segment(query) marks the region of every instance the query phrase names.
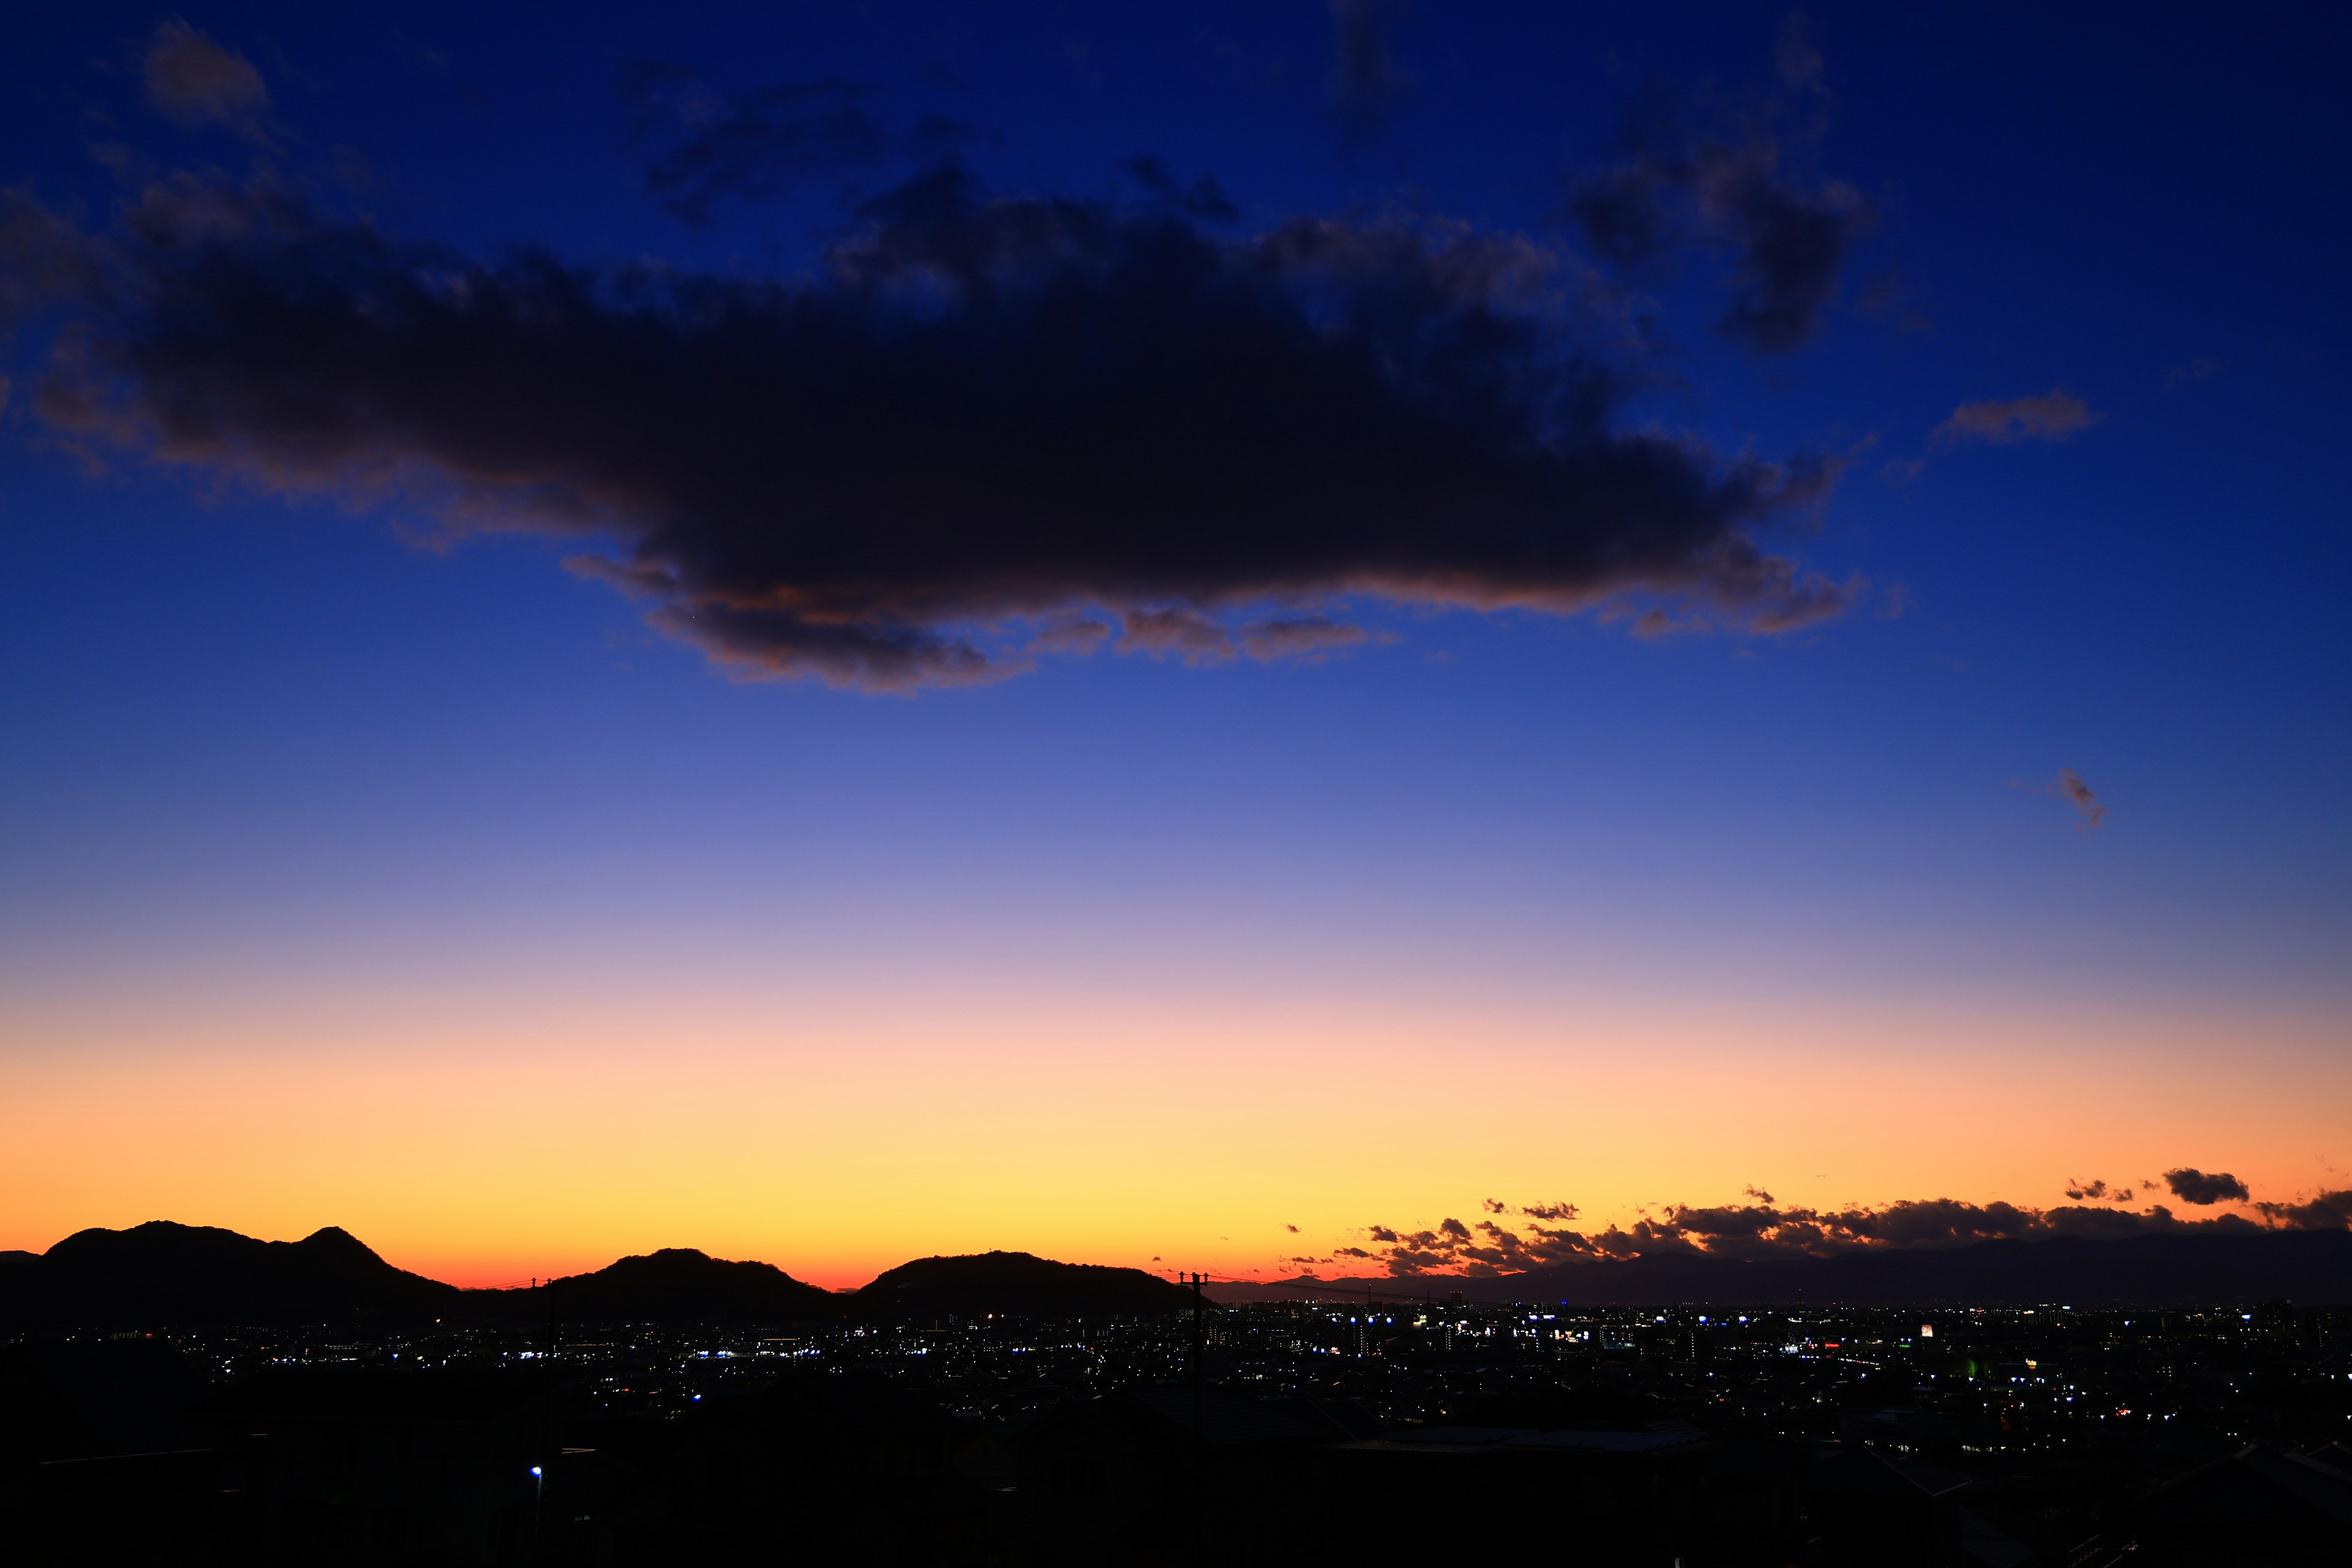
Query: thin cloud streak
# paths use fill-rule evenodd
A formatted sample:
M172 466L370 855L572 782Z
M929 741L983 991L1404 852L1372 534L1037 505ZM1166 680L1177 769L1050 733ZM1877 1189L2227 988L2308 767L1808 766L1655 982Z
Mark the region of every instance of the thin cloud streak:
M2062 441L2101 422L2105 416L2088 407L2081 398L2060 388L2050 393L2002 401L1985 401L1962 405L1931 434L1934 438L1946 444L1977 439L1993 445L2011 445L2028 440Z

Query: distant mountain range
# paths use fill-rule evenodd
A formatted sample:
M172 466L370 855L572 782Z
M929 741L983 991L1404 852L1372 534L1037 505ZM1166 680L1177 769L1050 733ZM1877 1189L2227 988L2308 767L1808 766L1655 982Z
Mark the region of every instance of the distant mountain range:
M786 1323L854 1319L888 1321L995 1315L1099 1317L1181 1310L1190 1306L1190 1292L1143 1270L1061 1263L1018 1252L924 1258L891 1269L857 1292L839 1293L801 1281L769 1263L721 1260L692 1248L664 1249L531 1288L467 1290L396 1268L341 1229L329 1227L298 1242L265 1242L224 1229L157 1221L121 1230L90 1229L71 1236L43 1253L0 1251L0 1330L431 1321L572 1328L616 1323Z
M228 1230L152 1222L123 1230L85 1229L42 1253L0 1252L0 1330L431 1321L544 1326L552 1313L560 1328L626 1322L770 1323L824 1321L925 1321L998 1316L1097 1317L1181 1312L1192 1304L1188 1289L1140 1269L1062 1263L1019 1252L922 1258L892 1268L856 1292L828 1292L766 1263L725 1261L691 1249L666 1249L529 1289L467 1290L392 1267L346 1231L329 1226L296 1243L260 1241ZM2247 1234L2157 1235L2102 1242L2068 1238L1750 1261L1661 1254L1481 1279L1442 1277L1212 1286L1209 1295L1222 1302L1288 1297L1346 1300L1370 1285L1382 1294L1597 1306L1681 1302L1728 1306L1804 1301L1814 1305L2009 1304L2142 1305L2249 1303L2278 1299L2310 1304L2352 1304L2352 1231L2268 1231Z
M1343 1300L1370 1284L1384 1295L1427 1294L1441 1301L1454 1290L1475 1302L1564 1302L1582 1307L1678 1303L1737 1306L1803 1301L1820 1305L2171 1305L2250 1303L2280 1299L2312 1304L2352 1304L2352 1231L2284 1231L2156 1235L2113 1240L1994 1240L1953 1248L1914 1248L1751 1261L1668 1254L1570 1265L1482 1279L1443 1277L1326 1281L1309 1276L1265 1285L1214 1286L1210 1293L1225 1301L1295 1298Z

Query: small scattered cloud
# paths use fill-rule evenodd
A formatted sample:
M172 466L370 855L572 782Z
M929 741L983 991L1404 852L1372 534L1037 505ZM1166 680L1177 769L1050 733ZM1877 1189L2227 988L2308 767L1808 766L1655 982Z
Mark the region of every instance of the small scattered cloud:
M2248 1201L2251 1195L2247 1185L2233 1174L2227 1173L2205 1173L2192 1167L2180 1167L2164 1173L2165 1185L2180 1200L2192 1205L2208 1206L2225 1201Z
M2064 1189L2066 1197L2076 1202L2095 1201L2130 1202L2136 1191L2128 1185L2112 1187L2103 1180L2081 1181L2075 1178L2069 1178Z
M1879 598L1874 614L1881 619L1902 619L1913 607L1912 596L1906 585L1897 583L1889 585Z
M1879 476L1883 482L1898 488L1915 481L1924 471L1927 466L1924 458L1891 459L1880 468Z
M1776 1201L1770 1193L1753 1185L1743 1187L1743 1193L1761 1204L1769 1205Z
M158 26L143 57L143 74L149 101L166 117L184 126L215 123L250 128L270 106L267 87L257 68L245 57L228 49L180 18L169 18Z
M2108 808L2074 769L2062 767L2054 778L2043 784L2032 785L2013 782L2011 786L2066 802L2075 808L2081 817L2080 826L2086 830L2099 828Z
M2089 408L2082 399L2059 388L2049 393L2003 401L1987 401L1961 405L1931 435L1946 444L1977 439L1994 445L2010 445L2027 440L2062 441L2101 422L2105 416Z
M1298 1234L1300 1229L1296 1224L1286 1224L1285 1228L1287 1233L1292 1234Z
M1715 326L1724 337L1758 354L1786 353L1811 342L1837 291L1842 269L1855 243L1876 225L1875 207L1844 181L1808 179L1791 172L1766 116L1750 117L1735 135L1702 135L1686 131L1671 103L1652 97L1628 115L1622 135L1626 153L1619 163L1576 183L1566 208L1593 250L1614 266L1639 273L1655 270L1684 248L1695 247L1727 253L1731 262L1731 298Z

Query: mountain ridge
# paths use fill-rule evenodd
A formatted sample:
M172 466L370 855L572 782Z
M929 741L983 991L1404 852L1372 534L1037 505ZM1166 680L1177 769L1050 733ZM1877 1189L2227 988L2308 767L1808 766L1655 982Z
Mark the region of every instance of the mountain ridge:
M394 1267L341 1227L325 1226L297 1241L265 1241L220 1228L154 1220L121 1230L85 1228L43 1252L0 1251L0 1327L21 1331L432 1319L542 1325L601 1322L769 1322L929 1321L996 1315L1074 1317L1137 1316L1189 1310L1189 1290L1141 1269L1065 1262L1006 1251L910 1259L853 1292L826 1291L765 1262L724 1260L690 1247L663 1248L531 1289L467 1290ZM1538 1301L1592 1307L1661 1303L1871 1305L2213 1305L2284 1299L2315 1304L2352 1304L2352 1231L2280 1230L2223 1235L2161 1235L2104 1240L2063 1237L1747 1261L1690 1254L1655 1254L1483 1278L1440 1276L1221 1284L1207 1292L1217 1302L1302 1297L1339 1300L1370 1287L1383 1296L1421 1293L1479 1302Z

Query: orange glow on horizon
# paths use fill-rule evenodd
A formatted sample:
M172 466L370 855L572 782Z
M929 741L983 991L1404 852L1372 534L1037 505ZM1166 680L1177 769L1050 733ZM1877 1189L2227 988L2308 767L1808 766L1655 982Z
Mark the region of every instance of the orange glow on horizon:
M11 1036L47 1047L0 1059L0 1246L42 1250L75 1229L167 1218L288 1240L337 1224L404 1268L469 1287L583 1271L665 1246L765 1261L825 1288L854 1287L910 1257L1007 1248L1072 1260L1277 1279L1380 1223L1410 1229L1475 1213L1481 1199L1576 1201L1580 1229L1632 1221L1642 1204L1736 1202L1748 1183L1813 1206L1938 1195L2049 1206L2071 1172L2135 1180L2178 1163L2236 1171L2269 1198L2310 1189L2323 1173L2302 1151L2337 1152L2352 1081L2331 1019L2232 1020L2232 1066L2210 1067L2218 1025L2191 1017L1978 1011L1612 1005L1352 1010L1293 1002L1202 1006L1149 1022L1088 1003L951 1015L918 1005L860 1011L592 1005L530 1016L467 1001L341 1009L315 999L202 1026L140 1014L7 1016Z

